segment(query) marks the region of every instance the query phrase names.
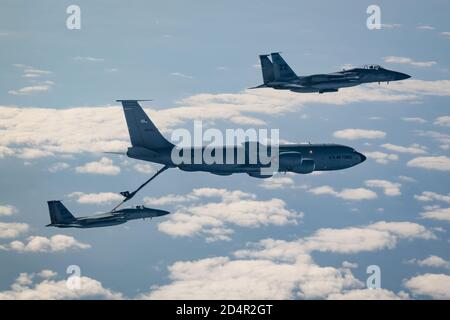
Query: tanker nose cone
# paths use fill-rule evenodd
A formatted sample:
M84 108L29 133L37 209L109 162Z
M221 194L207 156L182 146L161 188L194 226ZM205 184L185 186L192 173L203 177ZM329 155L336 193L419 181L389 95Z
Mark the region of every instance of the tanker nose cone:
M358 152L358 154L360 157L360 163L364 162L364 160L365 162L367 158L366 157L366 156L361 153Z

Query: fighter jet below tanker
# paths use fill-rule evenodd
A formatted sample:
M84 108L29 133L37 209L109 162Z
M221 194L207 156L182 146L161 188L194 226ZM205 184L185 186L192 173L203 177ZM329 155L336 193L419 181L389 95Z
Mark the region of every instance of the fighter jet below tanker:
M122 224L130 220L150 218L157 217L169 214L167 211L149 208L142 206L137 206L133 208L126 208L115 211L115 210L105 213L84 217L74 217L67 208L63 205L61 201L48 201L48 204L51 222L48 226L63 228L68 228L72 227L77 228L85 228L104 227Z

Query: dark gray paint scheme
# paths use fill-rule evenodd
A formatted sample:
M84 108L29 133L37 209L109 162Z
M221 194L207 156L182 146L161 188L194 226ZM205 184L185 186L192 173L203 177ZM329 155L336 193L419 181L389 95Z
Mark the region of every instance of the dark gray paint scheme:
M169 214L167 211L149 208L142 206L138 206L134 208L127 208L100 214L84 217L74 217L64 205L59 201L48 201L49 211L51 222L48 226L52 226L62 228L68 228L72 227L77 228L85 228L104 227L122 224L130 220L150 218L157 217Z
M233 151L236 156L242 147L246 153L246 162L242 164L208 164L204 162L197 164L176 164L171 160L172 148L179 148L164 138L140 106L137 100L117 100L122 103L132 145L127 152L127 156L136 159L162 164L168 167L176 167L185 171L199 171L208 172L218 175L230 175L234 173L246 173L251 176L261 178L270 177L260 175L260 169L265 166L258 162L252 165L248 160L248 152L256 148L249 148L251 143L245 143L239 147L223 147L218 150L226 154ZM279 146L279 172L292 172L306 174L315 171L324 171L345 169L356 165L366 160L365 156L350 147L336 144L284 144ZM183 152L195 153L195 148L183 148Z
M279 53L271 53L272 62L268 57L270 55L260 55L260 60L264 84L250 89L261 88L271 88L281 90L288 90L300 93L307 93L316 92L320 93L331 92L337 92L340 88L351 87L366 83L377 83L403 80L411 77L406 74L386 69L378 65L368 65L332 73L324 74L317 74L305 76L298 76L283 59Z

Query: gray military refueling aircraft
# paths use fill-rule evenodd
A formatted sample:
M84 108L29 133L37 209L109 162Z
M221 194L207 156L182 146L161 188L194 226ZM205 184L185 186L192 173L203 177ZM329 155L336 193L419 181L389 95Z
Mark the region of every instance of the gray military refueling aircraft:
M67 208L63 205L61 201L48 201L51 223L46 226L52 226L62 228L68 228L72 227L77 228L85 228L104 227L122 224L130 220L150 218L157 217L169 214L169 212L162 210L147 208L143 206L137 206L134 208L127 208L91 216L77 218L72 215Z
M272 62L268 57L270 55L259 55L260 59L263 78L263 84L249 89L264 88L271 88L279 90L288 90L299 93L309 93L316 92L320 93L333 92L337 92L340 88L351 87L366 83L386 82L402 80L410 78L407 74L386 69L378 65L366 65L362 67L358 67L327 74L318 74L303 76L298 76L290 67L281 56L280 53L271 53Z
M192 162L188 163L175 163L172 159L172 152L189 153L193 159L196 150L204 151L205 147L197 147L180 148L165 139L141 107L137 100L116 100L122 103L132 146L127 149L126 156L132 158L161 164L165 166L136 190L132 192L126 191L121 193L125 198L124 202L130 199L143 187L162 172L169 168L178 168L184 171L200 171L225 176L237 173L245 173L252 177L267 178L273 175L261 174L261 170L264 166L260 161L253 163L248 162L249 143L244 143L240 146L215 147L215 152L225 154L233 152L234 160L239 152L246 152L245 163L207 163L201 156L201 163ZM335 144L279 144L278 149L278 172L292 172L302 174L306 174L318 171L340 170L352 167L365 161L366 157L351 147ZM256 143L259 149L262 144ZM268 150L271 151L271 146L267 146Z

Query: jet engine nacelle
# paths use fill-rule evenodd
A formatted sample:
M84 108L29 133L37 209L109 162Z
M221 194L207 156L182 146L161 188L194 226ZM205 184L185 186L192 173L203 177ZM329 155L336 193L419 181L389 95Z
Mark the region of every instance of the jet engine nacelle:
M287 152L279 155L279 171L291 171L296 173L305 174L312 173L315 168L315 164L314 159L308 158L304 158L301 153L295 152Z
M301 153L297 152L286 152L279 154L279 171L292 171L297 167L301 166L302 158L302 157Z
M293 172L303 174L308 174L313 172L315 168L315 161L312 159L307 158L303 158L301 162L301 165L293 170Z

